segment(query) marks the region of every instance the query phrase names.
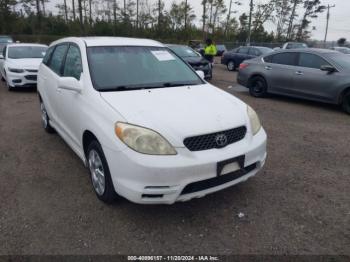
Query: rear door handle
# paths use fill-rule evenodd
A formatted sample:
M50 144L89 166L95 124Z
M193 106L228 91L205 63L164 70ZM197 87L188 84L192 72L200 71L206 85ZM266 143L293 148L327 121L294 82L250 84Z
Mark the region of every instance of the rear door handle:
M294 74L299 75L304 75L304 73L300 71L298 71Z
M272 70L272 67L268 66L266 66L265 69L268 70Z

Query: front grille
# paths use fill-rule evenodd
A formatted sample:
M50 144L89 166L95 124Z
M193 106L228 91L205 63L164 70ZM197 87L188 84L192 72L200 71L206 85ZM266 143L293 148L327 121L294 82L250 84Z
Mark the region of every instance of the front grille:
M197 182L192 183L187 185L183 190L181 194L181 195L193 193L216 187L235 180L247 174L257 168L257 163L253 164L235 172L228 174Z
M28 80L35 81L37 80L37 75L28 75L24 77Z
M212 149L217 148L222 148L228 145L232 144L241 140L245 137L247 130L245 126L240 127L220 132L192 137L186 138L184 141L184 145L191 151L199 151ZM225 144L218 144L216 138L221 135L222 135L226 136L226 140L227 140Z
M27 72L34 73L38 73L38 70L30 69L26 69Z

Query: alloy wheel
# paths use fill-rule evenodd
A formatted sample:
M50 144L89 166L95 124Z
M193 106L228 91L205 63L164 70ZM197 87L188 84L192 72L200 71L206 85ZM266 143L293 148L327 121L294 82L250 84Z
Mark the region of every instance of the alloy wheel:
M91 150L89 153L89 158L88 160L92 183L95 191L98 195L102 196L104 194L105 190L105 175L103 165L101 159L99 155L96 150Z

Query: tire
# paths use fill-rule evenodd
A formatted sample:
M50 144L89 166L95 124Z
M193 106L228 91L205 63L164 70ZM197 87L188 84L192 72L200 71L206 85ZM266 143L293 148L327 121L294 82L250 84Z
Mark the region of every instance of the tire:
M236 67L236 65L234 61L233 60L229 60L231 61L228 61L227 65L227 69L230 71L235 71Z
M267 93L267 84L264 78L260 76L255 76L249 80L248 85L249 91L251 96L255 97L260 98L266 97Z
M41 118L43 127L47 133L51 133L49 134L55 133L54 127L53 129L50 124L50 119L48 115L44 104L42 100L40 100L40 104Z
M343 110L348 114L350 114L350 91L348 91L344 96L343 98L342 105Z
M90 172L90 176L93 189L97 197L102 201L108 204L112 203L116 200L118 196L114 188L109 169L106 159L101 146L98 142L93 140L88 147L86 155L87 159L88 167Z

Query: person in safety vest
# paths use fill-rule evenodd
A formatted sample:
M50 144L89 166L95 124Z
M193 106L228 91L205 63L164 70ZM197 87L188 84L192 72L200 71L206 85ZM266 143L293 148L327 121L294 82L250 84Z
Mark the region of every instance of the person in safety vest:
M204 56L209 62L213 64L214 60L214 56L215 57L217 53L217 49L215 45L214 45L212 40L211 39L207 39L206 42L206 46L204 50Z

